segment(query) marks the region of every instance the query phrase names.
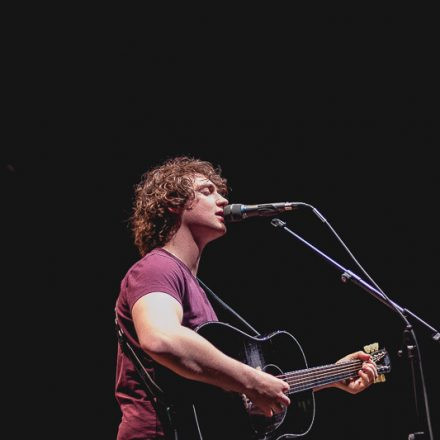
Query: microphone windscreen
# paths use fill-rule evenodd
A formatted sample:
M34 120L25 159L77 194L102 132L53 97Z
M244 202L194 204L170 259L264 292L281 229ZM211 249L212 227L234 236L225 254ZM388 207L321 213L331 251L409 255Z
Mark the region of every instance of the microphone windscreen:
M235 222L239 221L243 219L242 215L242 211L241 204L232 204L224 207L224 217L225 221L234 222Z

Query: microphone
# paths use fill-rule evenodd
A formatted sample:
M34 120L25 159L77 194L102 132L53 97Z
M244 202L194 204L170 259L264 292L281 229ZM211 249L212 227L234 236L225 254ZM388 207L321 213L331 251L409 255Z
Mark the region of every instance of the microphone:
M231 204L224 207L224 219L228 222L236 222L241 221L249 217L262 216L274 216L277 214L296 209L300 206L307 206L307 204L300 202L281 202L279 203L273 203L253 205L235 204Z

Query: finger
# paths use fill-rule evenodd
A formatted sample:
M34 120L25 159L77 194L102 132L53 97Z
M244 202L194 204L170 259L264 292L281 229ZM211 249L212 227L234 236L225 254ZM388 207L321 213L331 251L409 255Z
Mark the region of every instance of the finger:
M268 407L263 408L259 407L259 409L264 416L268 417L272 417L274 414L274 412L272 408Z
M377 371L375 367L373 365L365 363L366 364L362 365L362 371L367 374L371 381L375 381L374 380L377 376Z
M277 403L272 409L273 413L276 414L283 412L285 410L285 406L283 404L279 403Z
M370 359L370 355L366 353L363 351L359 351L352 353L352 359L355 359L366 360Z
M359 359L360 360L366 361L371 358L370 355L362 351L358 351L347 355L340 359L337 363L346 361Z
M359 357L359 358L363 360L368 361L372 360L372 359L371 355L362 351L360 351L359 353L358 351Z
M290 400L285 394L281 394L279 397L278 402L285 407L289 406L290 404Z
M360 383L365 387L369 386L373 381L369 379L371 378L364 372L365 371L360 370L359 371L359 376L360 376L358 380L360 379L361 382Z
M290 387L289 383L288 383L284 381L283 382L283 387L282 391L285 392L287 392L290 388Z
M378 376L377 370L374 365L368 363L364 363L362 368L364 372L368 375L373 382Z

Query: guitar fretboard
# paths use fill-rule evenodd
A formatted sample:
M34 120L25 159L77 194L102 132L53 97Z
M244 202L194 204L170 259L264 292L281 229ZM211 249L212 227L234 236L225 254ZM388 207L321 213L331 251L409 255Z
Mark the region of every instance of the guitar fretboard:
M361 369L362 361L358 360L351 361L305 369L287 373L277 376L288 383L291 387L287 394L292 394L329 384L357 376L357 372Z

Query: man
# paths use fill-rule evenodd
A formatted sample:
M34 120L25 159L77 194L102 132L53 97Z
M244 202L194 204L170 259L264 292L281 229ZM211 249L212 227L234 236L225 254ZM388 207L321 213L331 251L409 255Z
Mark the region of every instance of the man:
M147 172L135 189L135 200L132 221L135 243L143 258L131 267L122 281L116 308L118 321L128 340L140 353L145 353L157 363L184 378L213 385L227 391L243 394L265 415L269 417L282 411L291 403L286 393L289 389L288 383L227 356L193 329L205 322L217 320L216 314L196 279L198 267L203 250L208 243L227 233L222 211L228 202L226 198L226 181L211 163L187 157L176 157ZM140 380L131 361L119 348L116 381L116 397L122 412L122 419L119 427L118 440L153 439L165 438L161 421ZM368 387L377 376L377 368L366 353L358 352L347 356L343 359L359 359L364 362L358 378L333 385L352 393L357 393ZM150 372L154 376L153 363L146 362Z

